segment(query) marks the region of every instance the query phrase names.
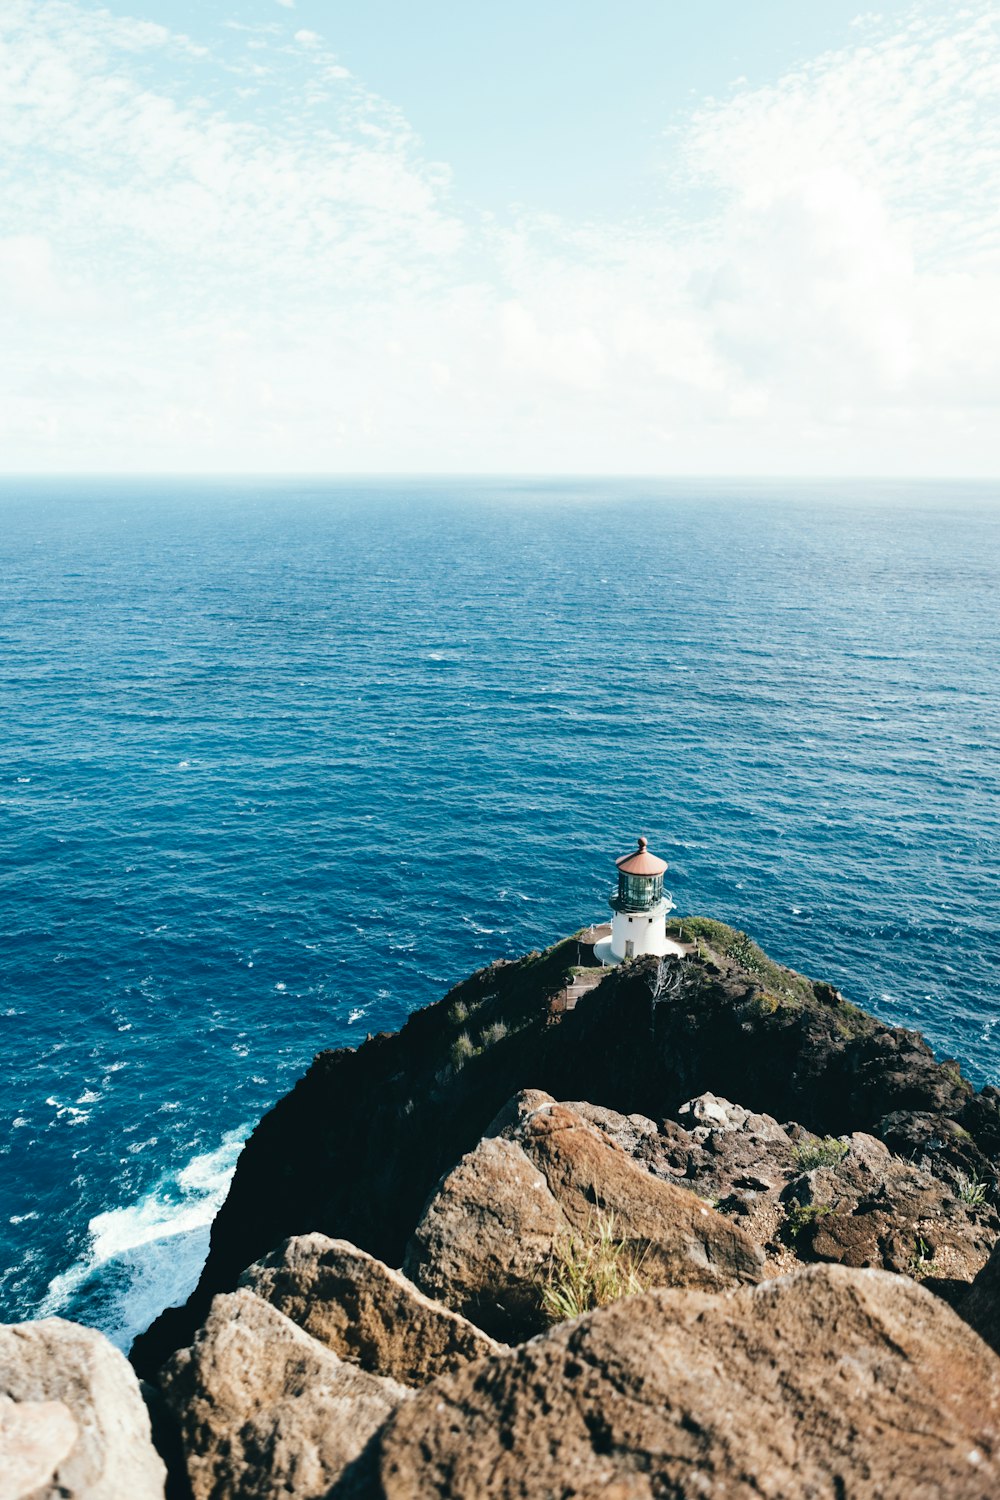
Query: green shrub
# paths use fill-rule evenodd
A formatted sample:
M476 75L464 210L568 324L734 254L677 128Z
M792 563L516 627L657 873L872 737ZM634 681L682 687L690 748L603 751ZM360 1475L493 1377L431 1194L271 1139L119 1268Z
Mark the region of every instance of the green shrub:
M850 1150L850 1144L834 1137L828 1136L821 1138L814 1138L793 1148L792 1153L793 1160L802 1171L808 1171L818 1167L835 1165L844 1159Z
M557 1323L646 1290L646 1283L641 1276L642 1252L637 1255L628 1241L617 1238L614 1213L604 1214L598 1210L593 1221L581 1232L572 1232L554 1244L541 1286L541 1300L543 1311L551 1323Z
M786 1222L789 1233L794 1240L808 1226L815 1223L819 1219L835 1212L831 1205L817 1203L802 1205L796 1202L792 1206L788 1212Z
M683 929L683 940L694 942L699 956L714 955L732 960L760 981L766 992L779 999L780 1005L794 1005L814 1000L812 987L808 979L772 961L747 934L716 920L702 917L686 917L668 924L668 933L679 940Z
M482 1048L489 1047L504 1039L508 1033L508 1028L504 1021L496 1021L487 1026L482 1032L481 1043Z

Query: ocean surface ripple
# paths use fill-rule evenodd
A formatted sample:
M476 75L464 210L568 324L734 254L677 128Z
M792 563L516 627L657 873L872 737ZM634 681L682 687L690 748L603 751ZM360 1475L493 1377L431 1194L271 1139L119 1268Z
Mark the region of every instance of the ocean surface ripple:
M1000 495L985 485L402 481L388 482L5 482L0 490L0 808L5 856L0 874L0 1022L7 1077L0 1103L0 1318L61 1311L102 1328L123 1345L165 1304L187 1295L244 1134L320 1050L391 1028L484 962L539 947L605 913L614 860L641 831L667 860L679 911L712 914L750 931L772 955L836 986L889 1022L919 1028L978 1083L1000 1080L997 914L1000 909Z

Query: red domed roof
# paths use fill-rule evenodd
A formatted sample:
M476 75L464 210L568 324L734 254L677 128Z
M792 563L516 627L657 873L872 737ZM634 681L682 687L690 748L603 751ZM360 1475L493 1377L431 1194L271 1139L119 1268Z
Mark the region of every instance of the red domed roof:
M667 863L648 852L646 837L639 837L637 850L618 859L616 864L620 872L627 875L650 876L662 875L667 870Z

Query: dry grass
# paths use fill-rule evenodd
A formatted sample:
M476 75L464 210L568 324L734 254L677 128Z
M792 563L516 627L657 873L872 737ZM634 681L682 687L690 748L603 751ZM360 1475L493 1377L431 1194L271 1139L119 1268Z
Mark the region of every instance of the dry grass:
M836 1165L846 1157L850 1150L850 1143L835 1137L827 1136L822 1138L814 1137L793 1148L792 1153L793 1160L800 1171L809 1171L819 1167Z
M561 1322L646 1290L647 1284L640 1273L644 1252L617 1236L614 1214L598 1211L585 1230L572 1232L555 1243L541 1285L541 1298L543 1310L551 1323Z

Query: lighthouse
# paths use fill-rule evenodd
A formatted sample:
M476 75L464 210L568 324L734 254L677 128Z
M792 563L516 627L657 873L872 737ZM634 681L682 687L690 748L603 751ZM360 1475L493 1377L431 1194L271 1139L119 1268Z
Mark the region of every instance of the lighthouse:
M610 934L595 945L595 957L601 964L614 963L646 955L682 954L685 949L666 935L666 916L675 906L668 892L664 892L663 879L668 864L648 851L646 837L640 837L635 850L616 860L618 883L610 898L613 915Z

